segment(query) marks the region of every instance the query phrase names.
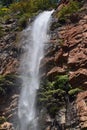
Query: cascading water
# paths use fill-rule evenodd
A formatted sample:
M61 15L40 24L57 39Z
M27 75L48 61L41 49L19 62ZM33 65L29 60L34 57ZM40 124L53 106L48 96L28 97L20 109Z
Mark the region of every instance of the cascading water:
M53 11L44 11L43 13L39 14L31 27L29 27L24 31L25 39L22 41L25 45L25 50L26 52L22 59L21 65L22 71L21 75L22 77L23 82L22 85L22 90L19 102L18 117L19 115L20 125L20 130L38 130L37 126L38 126L37 120L35 103L36 99L36 94L37 90L39 87L39 70L40 62L44 55L44 48L45 44L48 40L47 33L51 16L51 13L52 15Z

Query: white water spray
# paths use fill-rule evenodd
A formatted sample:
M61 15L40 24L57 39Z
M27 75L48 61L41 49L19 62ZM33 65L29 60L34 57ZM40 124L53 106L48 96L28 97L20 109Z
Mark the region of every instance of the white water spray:
M36 94L37 90L39 87L39 70L40 62L44 55L44 48L45 44L48 40L47 33L51 16L51 13L52 15L53 11L45 11L42 13L38 15L32 26L33 27L28 27L24 32L25 38L27 38L23 41L26 45L25 47L26 53L23 58L21 64L22 72L21 76L22 76L23 83L22 84L22 90L19 102L19 107L18 114L20 122L20 130L38 130L37 126L38 126L37 120L35 103L36 99Z

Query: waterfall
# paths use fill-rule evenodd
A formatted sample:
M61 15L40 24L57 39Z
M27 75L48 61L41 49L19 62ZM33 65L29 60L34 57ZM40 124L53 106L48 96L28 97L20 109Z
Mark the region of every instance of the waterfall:
M23 31L25 39L21 41L25 46L25 51L26 51L22 58L21 64L20 67L22 72L21 75L23 83L22 84L22 89L19 101L18 112L19 119L20 123L20 130L38 130L38 125L37 121L36 108L35 104L36 98L36 93L38 88L39 90L39 70L40 62L44 55L44 47L46 42L48 42L48 38L47 33L50 24L49 24L51 17L51 13L52 15L53 11L44 11L44 12L38 15L35 20L33 24Z

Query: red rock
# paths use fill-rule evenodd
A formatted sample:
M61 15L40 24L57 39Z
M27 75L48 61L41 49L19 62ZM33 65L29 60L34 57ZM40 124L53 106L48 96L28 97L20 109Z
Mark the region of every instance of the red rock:
M76 101L77 110L77 114L78 114L81 128L87 128L87 91L83 92L82 92L78 94Z
M4 68L3 72L1 73L4 75L12 73L15 73L16 72L18 67L18 63L17 59L13 60L14 59L11 59Z
M65 70L63 68L59 67L55 67L47 73L47 77L50 79L54 79L54 78L56 75L65 74Z
M61 59L63 54L63 50L61 48L56 55L55 53L55 63L58 64Z
M76 87L83 87L84 86L84 82L86 82L87 80L87 69L81 69L83 68L76 70L78 71L73 72L73 71L69 73L71 75L69 76L70 84L73 85L71 86L75 88ZM87 88L83 88L86 89L87 89Z
M12 126L13 128L12 123L6 122L1 125L1 129L9 130L13 130Z
M87 98L87 91L83 92L82 92L77 95L77 99L76 102L80 102L83 98L84 100L86 96Z
M60 4L62 5L58 6L57 11L59 11L63 8L64 4Z

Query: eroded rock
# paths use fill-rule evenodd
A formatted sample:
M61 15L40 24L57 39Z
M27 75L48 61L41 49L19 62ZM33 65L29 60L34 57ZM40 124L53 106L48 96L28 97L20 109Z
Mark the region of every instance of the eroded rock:
M14 130L12 123L6 122L2 124L0 129L3 130Z
M81 129L87 129L87 91L79 93L76 100L77 108L77 113L79 117L79 120Z

